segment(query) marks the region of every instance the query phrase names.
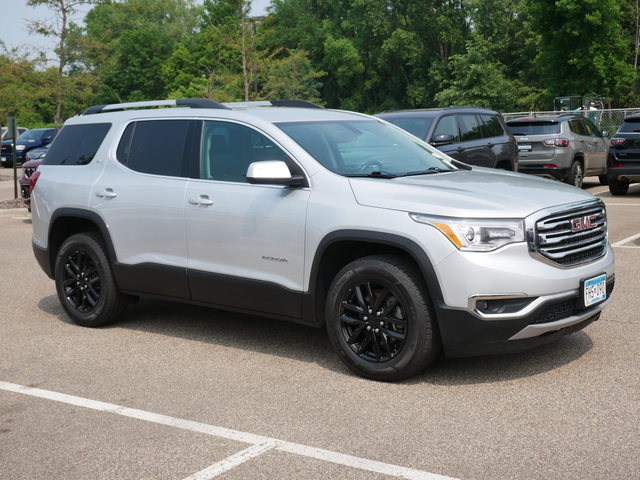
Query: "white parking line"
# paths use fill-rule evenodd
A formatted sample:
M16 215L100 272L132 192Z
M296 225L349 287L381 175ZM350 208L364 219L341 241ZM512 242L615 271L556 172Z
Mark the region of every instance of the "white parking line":
M633 248L640 248L636 246L625 246L624 244L635 240L639 238L640 238L640 234L637 234L612 244L612 247Z
M209 480L267 451L274 449L340 465L410 480L459 480L454 478L353 456L267 437L182 419L65 394L6 382L0 381L0 390L23 394L81 407L115 414L172 427L236 441L252 444L252 446L233 455L189 477L184 480Z
M210 480L255 457L278 446L278 442L272 441L249 447L211 466L184 479L185 480Z

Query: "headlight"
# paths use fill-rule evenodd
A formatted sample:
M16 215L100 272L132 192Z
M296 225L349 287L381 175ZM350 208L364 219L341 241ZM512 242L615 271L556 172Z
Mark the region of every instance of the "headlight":
M435 217L419 214L410 214L411 218L417 222L433 226L443 233L455 245L462 250L480 252L492 251L512 243L524 242L524 228L522 220L510 219L463 219L443 217Z
M25 145L17 145L16 148L17 151L21 151L25 149Z

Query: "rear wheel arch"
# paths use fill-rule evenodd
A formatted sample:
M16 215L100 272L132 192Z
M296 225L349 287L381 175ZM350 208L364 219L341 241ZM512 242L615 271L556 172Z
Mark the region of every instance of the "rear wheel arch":
M58 251L67 238L79 233L88 233L93 232L100 235L104 243L111 261L116 259L115 251L105 222L97 213L81 209L67 208L56 211L51 218L48 239L50 268L52 273L53 272Z

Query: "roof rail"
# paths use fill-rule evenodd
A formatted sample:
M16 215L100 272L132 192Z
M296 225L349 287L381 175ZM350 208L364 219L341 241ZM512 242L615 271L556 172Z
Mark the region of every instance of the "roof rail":
M268 100L264 101L235 102L223 104L226 106L232 108L266 107L276 106L275 107L315 108L324 109L322 106L305 100Z
M84 115L96 114L111 111L122 111L128 109L167 106L177 107L200 108L223 109L227 110L230 108L220 103L209 99L179 99L177 100L169 100L149 101L125 103L101 105L94 106L87 108L83 114Z

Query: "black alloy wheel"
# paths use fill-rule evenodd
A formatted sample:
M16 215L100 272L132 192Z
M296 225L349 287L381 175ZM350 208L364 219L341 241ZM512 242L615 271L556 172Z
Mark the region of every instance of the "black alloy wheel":
M101 238L98 234L91 232L71 236L63 244L58 252L54 273L56 287L59 299L68 316L77 324L89 327L101 326L117 320L126 308L126 296L120 292L117 288L105 247Z
M354 353L364 360L375 363L387 362L399 354L406 342L407 332L407 316L406 309L397 293L393 291L392 287L384 284L365 280L348 291L346 297L341 303L340 312L341 331L344 339Z
M377 255L357 260L344 267L335 277L327 299L326 320L329 336L342 361L351 369L360 375L377 380L390 381L401 380L419 372L431 363L440 350L440 342L426 286L419 270L412 262L400 256L388 255Z

